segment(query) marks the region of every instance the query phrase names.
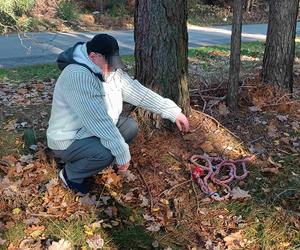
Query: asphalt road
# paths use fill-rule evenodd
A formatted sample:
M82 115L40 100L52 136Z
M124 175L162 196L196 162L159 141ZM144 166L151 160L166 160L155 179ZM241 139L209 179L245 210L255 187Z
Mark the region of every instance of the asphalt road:
M86 41L92 38L97 32L80 33L76 32L72 33L64 33L60 32L56 33L47 32L45 33L27 33L26 36L19 36L16 34L12 34L5 36L0 36L0 68L47 63L51 63L55 62L57 55L65 49L80 41ZM188 30L189 36L189 48L202 47L200 46L230 43L231 31L231 25L226 26L206 27L190 26ZM110 31L104 32L114 36L118 40L120 48L120 55L126 55L133 54L134 48L133 30L121 30L119 31ZM267 28L267 24L253 24L249 25L243 25L242 41L246 41L265 40ZM298 21L297 26L297 35L300 35L300 26Z

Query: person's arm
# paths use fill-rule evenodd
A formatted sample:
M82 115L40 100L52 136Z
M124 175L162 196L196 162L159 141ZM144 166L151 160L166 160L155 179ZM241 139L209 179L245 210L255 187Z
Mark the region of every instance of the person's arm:
M105 104L101 96L100 89L96 80L88 73L82 71L72 72L64 85L64 95L68 104L69 104L71 108L77 115L83 124L92 134L100 139L102 144L112 152L115 157L118 164L121 165L128 163L131 157L128 145L113 122L111 118L107 113L105 108Z
M124 101L136 106L141 107L147 110L160 115L161 117L169 120L175 122L177 117L181 112L181 108L176 105L173 101L167 98L164 98L158 94L142 85L139 81L133 79L126 73L119 69L116 73L117 74L122 85L122 93Z

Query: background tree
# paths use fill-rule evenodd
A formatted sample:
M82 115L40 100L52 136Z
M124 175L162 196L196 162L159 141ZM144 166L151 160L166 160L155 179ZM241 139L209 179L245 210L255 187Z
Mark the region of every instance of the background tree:
M172 99L183 108L184 113L190 112L190 104L187 77L188 69L187 54L188 50L187 17L187 0L181 0L176 1L168 0L161 1L145 0L137 0L136 3L134 24L135 24L134 36L135 40L135 58L136 62L135 77L146 86L165 97Z
M251 12L253 8L255 0L246 0L245 9L246 12Z
M244 0L234 0L233 5L233 19L232 26L231 45L230 62L229 77L229 81L227 99L227 103L230 109L233 110L237 109L238 97L239 76L240 72L240 60L241 40L242 18L243 8L244 4Z
M296 26L299 2L299 0L269 0L269 22L268 26L266 46L264 54L262 76L264 82L276 84L284 88L288 88L291 92L293 88L293 67L295 51L295 46Z

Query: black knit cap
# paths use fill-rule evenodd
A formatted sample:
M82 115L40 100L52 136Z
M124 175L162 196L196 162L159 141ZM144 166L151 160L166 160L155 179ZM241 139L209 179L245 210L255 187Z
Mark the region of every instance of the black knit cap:
M117 40L113 37L107 34L99 34L94 36L91 40L86 43L88 55L90 52L94 52L99 53L105 57L109 65L115 69L124 67L123 66L123 64L119 55L119 48Z

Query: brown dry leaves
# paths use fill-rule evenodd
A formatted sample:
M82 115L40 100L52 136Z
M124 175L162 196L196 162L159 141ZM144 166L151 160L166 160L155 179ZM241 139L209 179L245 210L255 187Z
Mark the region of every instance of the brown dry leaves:
M300 106L300 102L299 98L291 99L291 95L289 92L279 88L275 85L269 84L263 84L258 76L253 79L246 79L241 96L241 103L246 102L248 106L253 106L249 108L251 111L256 112L265 111L289 113L300 117L300 111L299 113Z
M50 103L53 95L53 90L55 82L52 80L48 82L33 82L23 83L16 85L5 83L1 83L0 88L0 103L8 107L10 106L19 105L25 106L30 105L41 105L46 103L44 102Z
M88 211L86 207L80 204L78 199L71 193L62 187L58 181L55 168L48 163L32 157L27 157L27 161L21 161L22 158L18 158L13 156L6 156L1 159L10 165L4 167L7 173L4 177L0 179L0 193L2 194L0 198L0 220L4 223L4 227L10 227L16 220L20 220L28 224L24 232L33 238L39 237L45 229L44 225L39 224L39 217L64 218L77 215Z

